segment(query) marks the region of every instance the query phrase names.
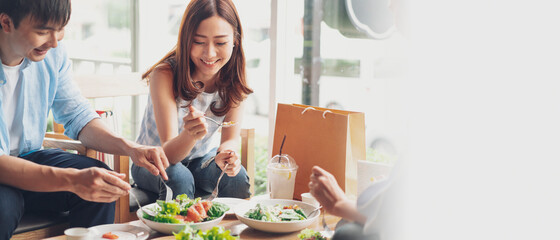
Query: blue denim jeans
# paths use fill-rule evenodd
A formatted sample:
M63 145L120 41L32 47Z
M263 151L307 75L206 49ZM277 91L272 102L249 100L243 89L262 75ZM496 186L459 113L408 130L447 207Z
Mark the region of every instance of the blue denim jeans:
M70 227L89 227L104 224L114 223L115 206L115 202L109 203L104 203L90 202L82 199L74 193L68 192L35 192L27 191L5 185L0 184L0 221L0 239L9 239L16 228L24 212L50 212L48 211L62 212L69 211ZM58 149L50 149L37 151L20 157L39 164L64 168L71 168L82 169L92 167L110 168L102 162L85 156L68 153Z
M202 164L212 158L216 153L216 149L212 149L209 153L202 157L189 160L183 160L182 162L169 166L166 170L169 180L165 182L172 189L174 198L178 195L185 194L191 199L195 197L195 192L205 194L211 193L215 187L218 179L222 171L213 161L207 167L201 168ZM250 195L249 189L250 185L246 170L242 167L239 173L234 177L230 177L225 173L220 182L218 197L248 198ZM159 176L154 176L144 168L133 164L131 173L135 183L139 188L159 194L159 199L165 199L165 187L161 184L161 180Z

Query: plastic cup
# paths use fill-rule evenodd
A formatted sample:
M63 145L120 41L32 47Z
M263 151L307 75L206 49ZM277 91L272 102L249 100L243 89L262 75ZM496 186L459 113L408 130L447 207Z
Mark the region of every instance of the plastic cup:
M308 203L316 207L319 207L320 205L320 203L314 198L310 192L306 192L301 194L302 202Z
M277 155L272 158L269 162L267 168L267 172L269 191L271 199L293 199L293 196L296 176L298 167L292 157L288 156L286 153L281 156Z

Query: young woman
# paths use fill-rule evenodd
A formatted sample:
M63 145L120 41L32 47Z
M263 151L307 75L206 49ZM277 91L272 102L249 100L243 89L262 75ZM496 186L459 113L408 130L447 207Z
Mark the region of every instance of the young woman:
M222 171L226 173L219 183L219 197L229 197L246 198L250 196L247 171L242 167L237 153L242 115L242 102L252 91L247 85L245 73L245 61L242 46L242 29L237 11L231 0L192 0L187 7L181 23L177 45L143 75L150 85L150 95L137 142L149 145L161 145L171 165L166 169L169 179L166 183L173 190L173 195L186 194L192 198L196 192L211 193L216 186L217 180ZM132 169L132 176L139 187L165 196L165 189L160 178L133 164ZM231 127L221 127L205 118L210 118L218 122L233 122L238 123Z

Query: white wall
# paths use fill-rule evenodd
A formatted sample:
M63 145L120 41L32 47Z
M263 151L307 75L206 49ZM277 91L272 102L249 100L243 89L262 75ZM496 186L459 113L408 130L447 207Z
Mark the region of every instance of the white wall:
M560 223L560 151L560 93L560 40L558 6L551 1L410 1L413 5L411 35L414 40L413 72L405 85L409 131L406 171L407 199L404 208L408 209L406 223L408 239L560 239L560 232L556 230Z

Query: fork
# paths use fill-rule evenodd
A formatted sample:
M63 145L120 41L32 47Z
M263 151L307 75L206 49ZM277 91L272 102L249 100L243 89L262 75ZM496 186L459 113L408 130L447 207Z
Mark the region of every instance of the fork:
M318 211L322 209L322 206L320 206L310 212L307 216L309 218L313 217L311 216L313 215Z
M158 176L161 178L159 178L165 187L166 189L166 194L165 201L167 202L172 200L173 195L173 191L171 189L165 182L161 176L161 175Z
M225 128L234 126L238 123L236 122L232 122L234 121L223 123L223 122L221 123L209 117L205 116L203 117L218 125L218 127L222 127Z
M211 201L217 197L218 193L218 189L220 181L223 176L225 172L225 170L229 165L229 163L226 163L226 164L223 171L222 169L222 172L219 177L215 188L213 191L211 196L205 200L210 201Z
M325 218L324 210L322 211L321 212L322 223L323 227L323 231L320 231L321 234L325 237L329 239L334 235L334 230L331 229L327 224Z
M145 210L140 203L138 199L132 191L129 191L129 193L135 200L139 208L144 213L153 217L157 216L156 215L156 213L152 212L153 211L147 209Z

